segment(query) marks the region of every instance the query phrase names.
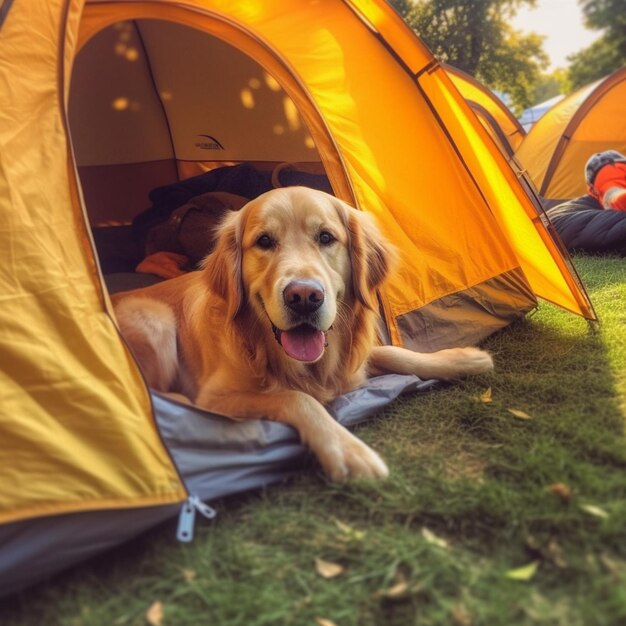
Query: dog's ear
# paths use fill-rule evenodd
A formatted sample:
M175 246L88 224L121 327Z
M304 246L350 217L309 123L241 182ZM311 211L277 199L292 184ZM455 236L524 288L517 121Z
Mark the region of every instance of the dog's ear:
M376 296L376 291L388 275L395 260L395 248L387 241L370 215L351 207L343 202L339 201L338 209L348 233L348 243L351 262L353 291L356 300L368 308L376 311L378 306Z
M202 263L202 267L212 292L227 303L229 319L234 319L243 307L245 297L242 276L242 236L244 212L240 210L227 215L217 229L217 238L215 248Z

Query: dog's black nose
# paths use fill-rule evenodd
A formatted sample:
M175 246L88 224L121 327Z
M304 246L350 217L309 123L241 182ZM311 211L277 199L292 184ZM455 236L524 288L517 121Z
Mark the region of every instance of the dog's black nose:
M307 315L319 309L324 300L324 290L322 285L317 280L296 280L289 283L286 287L283 293L283 298L286 305L293 311L301 315Z

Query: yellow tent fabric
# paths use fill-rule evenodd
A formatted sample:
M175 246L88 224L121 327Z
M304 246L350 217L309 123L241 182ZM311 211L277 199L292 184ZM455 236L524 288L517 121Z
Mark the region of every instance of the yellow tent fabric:
M536 295L592 319L593 310L510 167L431 54L384 1L300 0L208 0L84 2L77 0L13 0L0 31L0 243L7 256L0 270L0 442L0 522L100 508L125 508L178 502L187 494L155 430L148 392L112 320L88 225L89 205L82 196L89 172L110 175L172 162L178 176L190 162L206 160L193 117L178 101L197 80L168 89L165 84L148 98L145 92L119 93L107 105L119 114L98 118L99 105L80 109L89 72L80 73L81 56L108 28L117 29L120 41L108 40L129 64L145 62L138 48L131 54L124 23L141 23L146 49L171 45L149 57L153 86L192 67L200 71L207 59L193 56L175 32L191 28L190 47L201 35L213 37L213 51L229 47L251 60L283 90L291 104L283 104L284 125L300 143L289 156L320 161L337 195L376 216L401 253L403 263L382 299L391 341L411 345L410 316L431 307L451 317L454 329L473 315L458 303L482 297L481 315L496 320L494 328L533 306ZM239 159L270 159L283 136L274 131L263 143L261 155L249 141ZM152 115L151 133L169 132L167 140L125 131L144 115ZM78 129L102 124L111 136L86 146ZM104 86L119 74L104 67L92 68ZM241 100L243 85L233 91L224 86L219 91ZM256 82L247 84L254 100ZM130 80L134 89L149 84ZM164 114L167 125L155 121Z
M67 3L59 0L42 3L14 2L0 30L0 247L5 252L0 274L0 521L100 508L120 508L172 503L185 498L185 491L153 424L149 398L142 380L109 315L88 232L80 204L65 125L63 105L67 88L65 63L71 60L80 6L72 5L65 39ZM67 56L58 57L60 47Z
M626 67L601 80L581 88L563 99L546 112L525 137L515 155L542 197L553 200L570 199L584 195L586 191L584 172L585 163L593 153L611 149L626 153Z
M526 132L517 119L503 102L487 87L468 74L459 69L449 65L444 65L445 69L453 83L470 106L482 124L505 155L509 158L517 150L526 134Z

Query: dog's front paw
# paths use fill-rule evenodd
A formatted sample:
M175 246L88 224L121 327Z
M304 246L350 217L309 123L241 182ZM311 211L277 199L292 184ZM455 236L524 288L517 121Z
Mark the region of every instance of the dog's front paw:
M493 359L489 353L478 348L472 347L454 348L446 350L442 350L439 354L445 357L447 368L444 378L449 379L455 379L470 375L475 375L485 373L493 370L494 366Z
M317 452L318 458L326 474L334 481L341 481L352 478L380 479L388 477L389 471L386 465L379 455L362 441L347 431L341 436L326 442L322 450Z

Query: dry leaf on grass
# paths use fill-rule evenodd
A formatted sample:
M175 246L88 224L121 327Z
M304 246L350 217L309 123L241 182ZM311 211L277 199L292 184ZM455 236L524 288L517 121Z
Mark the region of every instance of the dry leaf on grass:
M195 579L197 575L196 571L191 569L182 569L181 572L185 581L189 583L193 582Z
M534 418L525 412L521 410L517 409L508 408L507 411L511 413L516 419L525 420L531 420Z
M609 517L609 513L603 509L597 506L593 505L581 505L581 509L591 515L600 518L605 519Z
M160 601L156 601L150 606L145 615L146 620L150 626L163 626L163 606Z
M620 566L620 562L606 553L603 553L599 555L598 559L600 563L606 570L610 574L619 579L622 578L620 570L624 568Z
M562 548L556 539L551 539L548 544L546 548L546 557L556 566L561 569L565 569L569 566L564 556Z
M491 403L492 401L492 391L491 387L489 387L483 392L477 396L471 396L471 400L472 399L478 402L487 403Z
M447 549L449 546L448 542L444 539L436 535L426 527L422 527L422 535L427 542L431 544L442 548Z
M566 503L570 503L572 499L573 495L570 487L563 483L554 483L547 488L552 493L556 495L560 498L562 502Z
M408 583L404 580L400 580L390 587L385 589L381 589L375 592L375 597L382 597L392 599L404 597L408 591Z
M360 541L360 540L364 539L366 533L363 531L357 530L342 521L335 518L334 522L336 525L346 538Z
M524 566L510 570L505 573L505 576L510 579L522 581L528 581L532 579L535 575L537 571L539 564L538 560L530 563Z
M471 616L467 610L463 605L458 605L453 608L452 614L452 621L455 626L472 626L473 621Z
M328 579L333 578L343 573L345 569L342 565L321 559L316 557L315 560L315 568L317 573L324 578Z

